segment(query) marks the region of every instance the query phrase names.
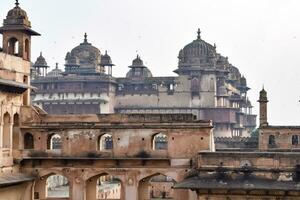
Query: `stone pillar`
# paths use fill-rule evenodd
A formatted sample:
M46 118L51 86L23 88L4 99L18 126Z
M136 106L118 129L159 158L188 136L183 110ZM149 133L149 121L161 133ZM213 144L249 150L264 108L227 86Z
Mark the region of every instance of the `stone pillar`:
M76 177L72 180L71 189L70 199L75 200L85 200L86 194L85 181L78 177Z
M138 199L138 185L136 184L132 184L132 185L125 183L127 184L124 184L125 199L122 198L122 200L141 200L143 199Z

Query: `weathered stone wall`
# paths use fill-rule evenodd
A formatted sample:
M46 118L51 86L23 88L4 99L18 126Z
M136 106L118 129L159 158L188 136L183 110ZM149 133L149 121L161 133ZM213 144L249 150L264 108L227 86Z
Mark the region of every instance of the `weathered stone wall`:
M277 150L286 151L296 151L299 149L300 145L300 127L296 126L268 126L266 127L261 127L259 131L259 150L264 151L279 151ZM294 140L293 142L293 138L294 136Z

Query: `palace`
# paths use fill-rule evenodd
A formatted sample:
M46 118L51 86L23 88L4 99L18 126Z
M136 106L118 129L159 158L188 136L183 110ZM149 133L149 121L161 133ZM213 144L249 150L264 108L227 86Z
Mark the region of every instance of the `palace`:
M241 199L258 200L275 200L279 199L296 200L300 198L300 155L299 148L300 126L270 126L267 117L267 92L263 89L259 96L260 114L259 112L260 125L257 136L257 147L252 148L216 149L213 132L215 124L212 120L200 120L198 116L191 113L129 113L49 114L42 109L43 103L36 106L31 104L31 91L35 91L34 98L38 99L40 90L30 85L31 65L31 37L40 35L32 29L27 14L16 1L15 7L9 11L0 32L3 36L3 46L0 55L0 199L7 200L153 200L171 199L178 200L237 200ZM45 80L46 88L49 83L49 79L52 75L54 80L64 82L59 77L64 75L67 83L71 80L70 70L75 74L75 82L82 86L91 83L83 78L95 81L96 75L81 76L75 73L91 74L95 60L86 64L84 68L66 65L66 72L53 71L43 78L36 78L35 82ZM106 77L111 85L112 75L102 74L106 70L100 65L98 77ZM135 66L143 66L138 56L131 68L128 77L132 76ZM68 54L67 58L72 60L75 54L85 56L81 49ZM44 65L44 76L48 67L41 56L36 64ZM183 64L177 71L184 74L191 69ZM128 92L125 79L119 79L116 86L123 80L123 87L120 91ZM215 78L217 74L211 75L205 73L202 77ZM174 78L174 80L182 79L189 80L185 75ZM38 77L43 70L38 68L34 70ZM174 94L180 83L175 83L173 89ZM150 75L149 71L142 67L141 71ZM82 45L89 45L86 38ZM236 140L234 138L227 138L228 142ZM59 85L51 86L53 91ZM183 59L182 63L189 62ZM199 35L197 40L201 40Z
M100 50L89 43L86 33L82 43L66 54L65 70L61 71L57 66L51 72L47 73L48 65L42 54L38 57L32 68L32 85L37 88L32 94L33 104L40 107L50 114L79 114L140 113L192 114L201 120L212 120L214 124L214 133L216 137L228 137L237 136L248 137L256 126L256 115L252 114L252 105L246 94L249 88L245 77L241 75L238 69L228 62L228 59L217 52L216 47L206 42L201 37L199 29L197 38L180 50L178 68L174 71L178 76L162 77L154 77L139 55L133 61L125 78L115 78L111 72L114 65L111 58L107 53L101 54Z

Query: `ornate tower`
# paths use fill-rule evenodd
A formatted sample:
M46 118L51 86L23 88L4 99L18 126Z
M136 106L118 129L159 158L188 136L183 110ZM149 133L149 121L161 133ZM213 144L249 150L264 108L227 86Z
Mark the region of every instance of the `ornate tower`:
M31 24L27 16L27 13L19 7L19 5L18 0L16 0L15 7L11 10L8 13L6 19L4 19L4 22L2 27L0 27L0 33L3 34L3 52L9 54L21 57L25 60L30 61L31 55L31 36L36 36L41 35L31 29Z
M264 87L260 92L259 100L258 101L260 105L260 127L264 126L268 126L267 115L267 105L268 101L267 97L267 93L264 89Z

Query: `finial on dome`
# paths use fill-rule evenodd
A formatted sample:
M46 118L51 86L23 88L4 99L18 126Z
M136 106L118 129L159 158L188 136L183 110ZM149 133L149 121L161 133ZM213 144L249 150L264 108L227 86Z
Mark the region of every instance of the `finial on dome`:
M198 28L197 35L197 39L201 39L201 32L200 28Z
M56 65L55 69L58 69L58 64L60 63L56 63Z
M140 59L140 57L137 53L137 59Z
M42 57L42 52L40 52L40 56Z
M105 50L105 55L107 55L107 50Z
M19 2L20 1L16 0L16 3L15 4L17 8L19 6Z
M85 43L89 42L87 40L87 33L85 33L84 36L84 43Z

